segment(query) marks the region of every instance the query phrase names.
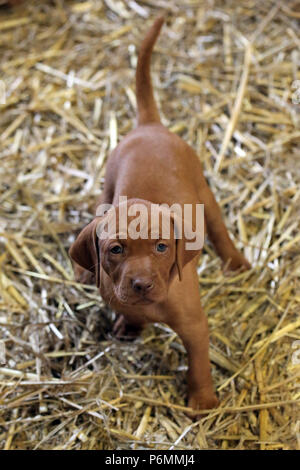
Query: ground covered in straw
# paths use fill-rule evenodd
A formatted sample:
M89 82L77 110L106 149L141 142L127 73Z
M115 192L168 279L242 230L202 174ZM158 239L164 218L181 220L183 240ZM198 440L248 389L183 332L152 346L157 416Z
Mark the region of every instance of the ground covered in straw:
M300 192L299 115L299 15L295 2L251 1L147 0L29 1L13 10L0 8L1 89L6 93L6 103L0 106L0 176L1 180L0 239L0 448L11 449L295 449L299 443L300 260L299 209ZM105 307L94 287L76 284L67 252L79 229L92 219L94 201L101 191L108 152L133 126L135 118L134 78L137 49L150 23L165 10L167 19L153 57L153 78L163 123L196 148L233 238L251 262L253 269L245 274L226 276L222 274L220 262L207 241L199 269L199 285L211 332L211 354L214 380L221 403L219 408L195 423L185 415L186 380L186 355L180 340L165 325L152 325L134 342L118 341L111 334L115 314Z

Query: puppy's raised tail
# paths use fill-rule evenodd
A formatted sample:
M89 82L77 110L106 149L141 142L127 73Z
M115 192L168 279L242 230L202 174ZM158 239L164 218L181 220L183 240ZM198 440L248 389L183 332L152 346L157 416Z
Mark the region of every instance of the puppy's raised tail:
M162 16L157 18L144 39L141 46L138 58L136 73L136 95L137 101L138 125L154 122L160 122L159 112L154 99L150 70L151 55L154 45L164 22L164 17Z

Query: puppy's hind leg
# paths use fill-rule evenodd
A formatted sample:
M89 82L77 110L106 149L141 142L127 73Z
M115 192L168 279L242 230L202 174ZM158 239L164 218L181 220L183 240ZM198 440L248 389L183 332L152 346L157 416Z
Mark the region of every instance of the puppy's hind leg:
M208 235L215 248L216 251L222 260L224 264L228 269L233 270L242 269L244 270L252 268L250 264L244 256L239 252L230 238L227 230L222 218L221 211L209 186L205 182L205 187L201 190L200 197L201 201L204 205L204 212Z

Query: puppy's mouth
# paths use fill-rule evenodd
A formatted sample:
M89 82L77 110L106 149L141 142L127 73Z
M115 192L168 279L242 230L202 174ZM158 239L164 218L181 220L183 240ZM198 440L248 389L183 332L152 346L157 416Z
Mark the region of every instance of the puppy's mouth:
M149 305L155 303L155 300L144 297L139 298L133 297L124 297L117 295L119 296L116 296L118 300L121 304L130 306L141 305Z
M148 305L156 302L155 301L155 300L147 298L148 297L141 297L143 298L139 298L132 303L134 305Z
M133 306L137 305L150 305L159 302L161 295L155 295L157 296L152 295L151 297L146 295L141 296L133 295L129 295L129 294L125 292L121 292L121 293L116 290L115 291L115 295L118 301L123 305Z

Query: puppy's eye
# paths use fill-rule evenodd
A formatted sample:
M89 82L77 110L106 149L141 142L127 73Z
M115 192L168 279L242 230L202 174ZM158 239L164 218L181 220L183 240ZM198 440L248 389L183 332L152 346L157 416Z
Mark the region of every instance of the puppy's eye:
M116 246L113 246L110 250L111 253L115 254L119 254L123 253L124 249L123 247L119 245L114 245Z
M167 250L168 246L166 244L162 243L158 243L156 246L156 250L159 252L165 252Z

